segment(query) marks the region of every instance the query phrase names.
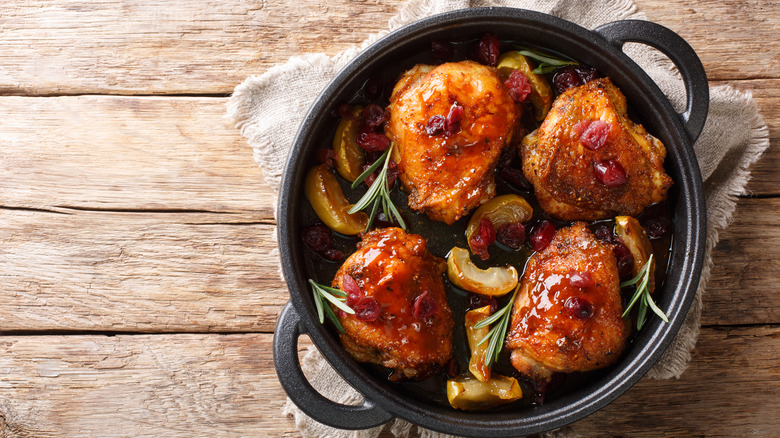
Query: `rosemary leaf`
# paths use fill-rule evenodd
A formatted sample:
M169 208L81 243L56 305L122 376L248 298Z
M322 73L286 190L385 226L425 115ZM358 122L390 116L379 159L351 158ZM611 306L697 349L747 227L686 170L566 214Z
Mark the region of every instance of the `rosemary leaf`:
M553 55L542 52L524 47L519 47L520 50L519 53L524 56L528 57L537 61L540 63L546 64L557 67L561 66L570 65L575 65L579 64L578 62L559 58Z
M344 303L347 295L344 291L317 283L313 280L309 279L313 292L313 296L317 310L319 322L324 325L324 317L327 316L339 331L344 332L344 329L330 306L323 302L323 298L332 303L341 310L349 314L355 314L354 310Z
M324 322L323 304L321 300L319 292L318 293L316 284L313 280L309 279L309 282L313 285L314 292L313 296L318 315L318 319L321 324L325 323Z
M348 306L340 299L330 294L324 293L320 295L329 301L341 310L349 314L353 314L356 312Z
M362 173L358 177L352 184L351 187L353 189L357 188L359 184L363 182L367 177L381 166L389 155L391 148L388 148L373 164Z
M406 225L397 209L390 198L390 191L387 178L388 167L390 160L390 155L394 145L392 145L365 171L358 177L352 185L352 188L356 188L358 184L364 181L370 174L378 169L381 164L383 166L377 177L366 192L356 204L351 207L348 213L352 214L370 207L372 208L366 228L366 232L370 229L376 217L376 213L381 205L384 214L386 218L396 217L400 227L406 230Z
M652 298L648 287L650 276L652 273L649 269L653 260L653 255L651 255L647 262L640 271L637 276L620 284L621 287L636 285L634 294L622 315L622 318L626 316L637 302L639 303L637 318L637 330L641 330L646 320L648 307L666 323L670 322L664 313L654 302Z
M345 329L336 316L333 311L329 306L324 306L324 307L326 314L330 320L338 330L342 333L346 333ZM323 321L320 322L323 323Z
M497 361L502 350L508 327L512 309L519 287L516 288L509 301L505 306L489 317L482 320L473 326L476 328L481 328L498 321L489 331L487 335L477 344L479 346L488 341L488 346L485 353L485 366L490 367L493 362Z

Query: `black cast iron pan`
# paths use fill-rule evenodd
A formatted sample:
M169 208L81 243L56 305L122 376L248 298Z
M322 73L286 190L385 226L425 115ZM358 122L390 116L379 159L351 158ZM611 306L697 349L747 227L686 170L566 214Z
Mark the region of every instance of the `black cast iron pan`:
M692 146L705 124L709 98L707 80L702 64L691 47L681 37L666 28L650 22L630 20L614 22L591 31L567 21L541 13L511 8L484 8L457 11L427 18L391 33L364 51L336 76L313 104L295 139L282 184L278 212L280 253L291 299L280 315L274 341L274 358L279 379L290 398L313 419L338 428L355 429L374 427L397 416L432 430L458 435L504 437L532 434L560 427L590 414L617 398L637 381L652 367L677 333L695 296L704 256L706 214L700 173ZM478 38L486 32L557 52L593 66L610 78L625 94L634 117L665 144L668 152L665 168L676 183L671 209L674 232L664 289L656 298L669 319L668 325L654 317L639 333L617 364L581 383L576 389L540 406L494 412L462 412L404 391L357 363L343 350L333 329L318 322L307 281L321 266L307 254L300 237L307 206L303 186L306 170L313 164L316 150L331 139L334 123L330 113L336 105L350 100L369 77L390 70L398 72L410 67L410 56L428 49L433 38L451 41ZM367 399L357 407L333 403L314 390L301 371L297 353L298 339L305 332L339 374ZM687 108L679 115L649 76L620 50L625 42L640 42L654 47L666 54L679 69L687 92Z

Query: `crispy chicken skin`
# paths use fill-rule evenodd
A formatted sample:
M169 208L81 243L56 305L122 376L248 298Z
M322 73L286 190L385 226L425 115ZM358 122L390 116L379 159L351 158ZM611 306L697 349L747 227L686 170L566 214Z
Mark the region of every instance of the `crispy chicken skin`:
M495 195L494 170L503 149L509 144L521 109L515 104L495 70L471 61L463 61L436 66L418 65L404 74L394 88L389 107L390 116L385 132L395 144L392 158L398 165L401 180L409 193L409 207L426 213L431 219L451 224ZM447 116L455 104L463 107L464 112L459 129L450 135L445 132L429 135L425 129L432 116Z
M624 348L630 331L627 319L621 318L622 308L618 272L615 258L610 247L596 239L583 222L578 222L570 227L558 230L551 243L541 251L533 254L528 263L514 307L506 346L512 350L511 362L517 370L537 380L549 379L553 372L590 371L610 365L618 359ZM578 287L571 284L571 272L589 272L594 284L586 287Z
M375 321L362 321L354 315L341 314L339 318L346 332L341 335L341 341L346 351L359 361L379 364L394 370L389 380L418 379L426 377L440 369L451 358L453 317L447 301L442 275L446 268L444 260L433 255L428 251L425 239L418 235L408 234L399 228L384 228L366 233L358 246L358 250L347 259L335 275L332 286L343 290L344 276L349 275L354 278L364 295L376 299L381 308L379 316ZM431 315L421 319L416 317L414 311L415 300L426 291L435 302L438 309Z
M667 150L660 141L647 133L643 126L628 119L625 97L607 77L591 81L584 85L567 90L556 99L550 112L540 127L523 140L521 150L525 177L534 185L536 196L543 210L562 220L596 220L620 214L634 216L640 213L649 205L666 199L672 180L662 169ZM595 176L594 165L605 160L614 160L624 167L627 178L626 183L615 187L606 187ZM601 120L611 125L605 144L596 150L587 149L581 142L582 131L587 122Z

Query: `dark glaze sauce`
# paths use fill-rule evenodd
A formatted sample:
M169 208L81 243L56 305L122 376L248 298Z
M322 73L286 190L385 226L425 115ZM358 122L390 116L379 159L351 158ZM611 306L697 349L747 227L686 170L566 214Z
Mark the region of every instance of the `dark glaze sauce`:
M519 401L492 409L492 411L513 411L526 409L569 393L608 373L610 367L584 373L555 374L552 381L543 388L537 388L534 382L517 372L509 362L509 351L504 347L498 362L492 366L496 373L516 377L523 387L523 398ZM450 225L433 221L423 214L409 209L407 201L408 195L400 189L400 185L397 181L391 197L407 223L407 232L426 237L428 250L435 256L445 258L453 246L467 247L465 229L471 214ZM367 80L348 103L358 106L373 102L386 108L393 87L402 73L419 63L440 64L427 49L391 65ZM664 275L668 264L673 232L671 209L676 197L673 186L666 201L649 207L637 217L643 225L648 217L660 217L668 223L668 230L659 238L650 238L657 263L655 298L662 296L664 287ZM470 353L463 325L465 314L469 309L469 293L450 284L445 273L443 277L448 301L453 312L453 356L461 373L467 371ZM404 381L391 384L392 388L413 398L449 408L445 390L447 374L443 371L423 381ZM480 268L514 265L522 275L529 257L533 252L527 240L519 249L513 250L497 242L489 247L490 259L484 262L477 257L472 257L472 261ZM532 189L515 185L502 177L496 169L496 195L514 193L523 196L534 209L533 218L525 224L528 231L543 218L549 220L559 229L572 224L549 217L539 207ZM307 248L304 262L311 279L329 285L343 261L330 262ZM359 238L335 234L334 246L349 257L356 249ZM466 60L469 49L480 36L475 39L453 42L454 52L453 61ZM353 190L348 182L338 177L343 191L350 203L358 201L365 191L365 185ZM301 228L320 222L307 201L299 224ZM523 113L521 121L527 133L540 125L533 118L531 109L527 108ZM380 380L386 380L391 374L389 370L381 366L365 364L366 368ZM603 223L614 228L614 221L610 219L588 223L592 232ZM365 88L375 88L379 83L382 91L379 97L369 96ZM521 169L519 160L510 154L501 161L512 161L511 167ZM513 41L502 41L502 51L514 50ZM623 307L631 296L632 288L622 292ZM322 138L331 139L338 121L334 116L333 131L324 133ZM559 284L550 284L549 294L561 293ZM506 305L510 294L498 298L499 307ZM629 118L641 123L632 113L629 102ZM317 163L313 154L307 168ZM630 317L634 321L637 313L635 309ZM546 76L552 85L552 73ZM338 332L328 325L336 337ZM628 349L636 333L629 340ZM333 102L335 107L344 102ZM544 319L540 313L539 324Z

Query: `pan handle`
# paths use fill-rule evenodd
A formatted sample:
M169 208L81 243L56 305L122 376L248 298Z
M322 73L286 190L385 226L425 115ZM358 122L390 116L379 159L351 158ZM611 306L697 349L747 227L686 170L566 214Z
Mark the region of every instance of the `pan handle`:
M636 42L649 45L659 50L667 56L679 70L686 88L687 102L685 111L680 114L686 130L692 141L696 140L703 129L707 116L709 101L709 90L707 78L703 65L692 47L681 37L673 31L661 25L652 22L640 20L622 20L600 26L594 30L613 45L621 49L625 42Z
M306 332L299 315L292 303L288 302L278 319L273 344L275 366L279 380L288 396L302 411L315 420L332 427L351 430L371 428L388 422L393 416L366 399L362 405L353 406L339 404L328 399L319 393L308 381L302 371L298 357L298 340L300 335Z

